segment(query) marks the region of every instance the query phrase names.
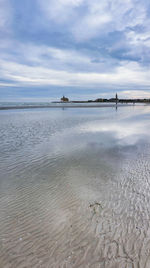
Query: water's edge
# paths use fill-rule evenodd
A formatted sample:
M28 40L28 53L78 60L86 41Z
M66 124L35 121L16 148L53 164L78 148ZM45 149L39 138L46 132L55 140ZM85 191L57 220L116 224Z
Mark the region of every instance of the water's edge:
M27 109L44 108L98 108L115 107L113 108L120 107L137 106L140 104L134 104L136 105L130 104L105 104L101 105L103 104L91 105L74 105L68 104L70 105L66 104L68 105L64 104L60 104L62 105L30 105L14 106L6 106L0 107L0 110L4 110L19 109ZM142 104L142 103L139 105L144 106L147 104Z

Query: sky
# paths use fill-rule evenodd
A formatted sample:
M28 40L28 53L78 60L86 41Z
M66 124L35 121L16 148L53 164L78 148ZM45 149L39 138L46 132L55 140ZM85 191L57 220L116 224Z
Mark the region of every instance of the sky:
M59 100L62 95L68 96L70 100L86 100L107 97L105 98L113 97L117 91L119 98L150 98L150 0L56 0L0 0L0 101L48 101Z

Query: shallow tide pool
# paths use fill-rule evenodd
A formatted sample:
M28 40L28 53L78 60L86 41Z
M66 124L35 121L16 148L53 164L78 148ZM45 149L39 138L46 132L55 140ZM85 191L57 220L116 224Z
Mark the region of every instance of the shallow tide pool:
M73 108L37 109L0 111L0 268L76 268L80 267L101 268L150 268L150 106L140 106L118 107L93 108Z

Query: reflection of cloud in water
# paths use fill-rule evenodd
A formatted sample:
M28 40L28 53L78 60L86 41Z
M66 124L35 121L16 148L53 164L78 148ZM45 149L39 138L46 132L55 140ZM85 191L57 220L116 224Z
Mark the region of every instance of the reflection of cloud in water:
M149 134L147 130L150 126L149 113L149 109L146 108L142 109L138 107L138 109L132 111L131 109L126 111L124 109L119 111L117 115L111 114L109 110L109 116L107 115L104 119L104 113L100 114L99 119L98 119L97 115L91 119L79 122L69 127L64 127L61 132L59 131L55 132L45 144L38 145L44 149L44 153L51 153L51 156L55 157L56 155L65 157L88 149L88 148L94 151L99 150L104 153L108 149L114 148L114 152L120 146L119 148L124 147L124 150L128 150L131 147L137 144L142 142L143 139L148 140ZM106 110L106 115L108 112Z
M137 116L136 120L129 118L131 120L126 119L123 121L111 121L111 123L108 119L108 122L104 121L102 122L98 121L87 123L80 128L81 133L93 133L93 134L97 133L105 135L106 134L108 138L108 134L116 139L117 143L124 145L129 144L135 144L141 139L145 136L145 137L149 135L147 131L148 128L149 130L150 124L149 118L144 119L140 117L138 118Z
M0 194L1 198L0 207L0 230L3 236L2 243L3 249L0 256L0 262L3 267L9 266L21 268L29 266L36 267L110 267L150 267L148 259L146 255L150 248L149 238L150 228L149 224L150 220L149 159L148 130L150 126L149 119L149 108L119 108L117 112L111 109L89 110L75 110L58 111L20 112L16 114L9 112L9 117L1 116L1 132L0 147L4 153L0 159L0 164L3 172L0 173L1 181ZM138 146L144 138L145 146ZM98 210L94 205L99 203Z

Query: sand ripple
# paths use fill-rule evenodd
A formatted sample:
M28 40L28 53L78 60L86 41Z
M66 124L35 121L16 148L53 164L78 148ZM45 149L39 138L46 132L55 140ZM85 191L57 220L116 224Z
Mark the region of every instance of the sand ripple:
M50 142L45 145L46 150L42 154L41 145L35 146L34 151L25 149L24 154L20 151L9 154L4 154L3 165L1 163L0 186L0 268L73 268L81 267L104 268L150 268L150 262L150 149L149 142L141 142L136 147L130 146L126 150L122 147L116 146L103 149L101 145L91 145L88 140L86 146L77 147L70 144L71 149L62 150L58 148L54 151ZM98 136L97 141L102 138Z

